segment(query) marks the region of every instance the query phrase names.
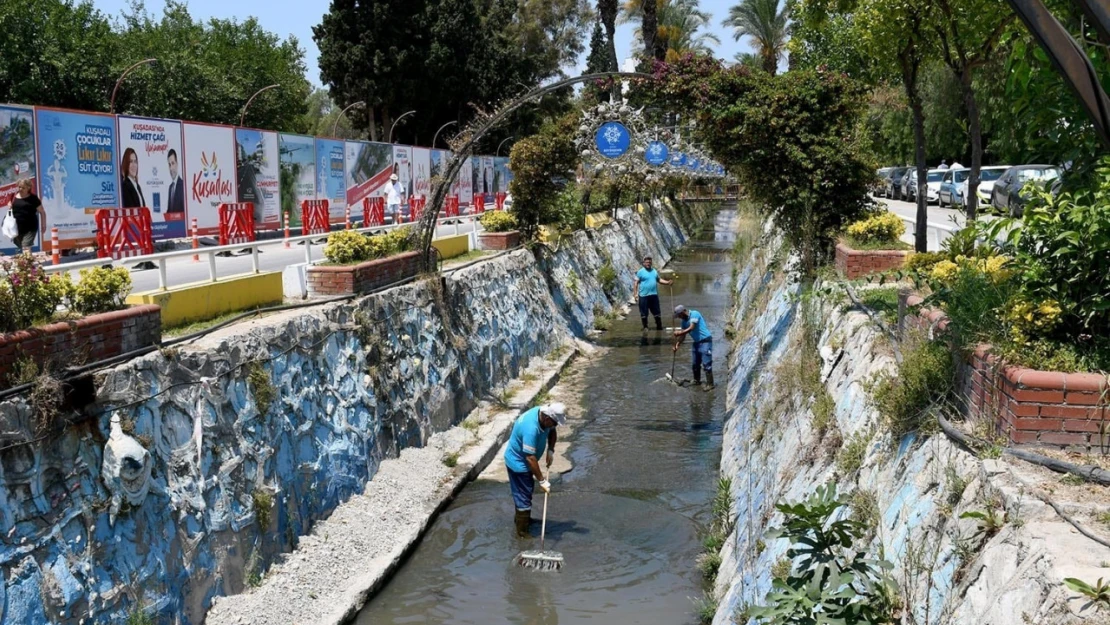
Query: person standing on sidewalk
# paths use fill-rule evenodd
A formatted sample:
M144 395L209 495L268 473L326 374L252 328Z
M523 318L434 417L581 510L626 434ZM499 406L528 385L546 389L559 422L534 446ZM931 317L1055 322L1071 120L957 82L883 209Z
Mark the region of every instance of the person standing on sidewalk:
M46 223L46 216L42 202L32 191L32 184L30 179L23 179L18 182L16 195L12 199L10 209L17 226L17 235L12 241L20 252L31 253L37 236L41 233L41 225Z
M648 317L649 311L654 317L657 331L663 330L658 289L658 284L669 285L673 282L662 278L657 270L653 268L653 260L651 256L645 256L642 262L642 267L636 274L633 291L633 298L638 304L643 330L648 330Z
M712 335L700 312L693 310L688 310L682 305L677 305L674 310L674 317L681 320L681 329L674 332L675 342L673 349L676 352L688 333L693 341L692 350L692 369L695 386L701 384L701 372L704 368L706 375L705 391L711 390L714 386L714 379L712 369Z
M404 193L399 182L399 178L397 174L390 175L390 181L386 186L386 195L387 213L391 215L393 224L400 223L402 198Z

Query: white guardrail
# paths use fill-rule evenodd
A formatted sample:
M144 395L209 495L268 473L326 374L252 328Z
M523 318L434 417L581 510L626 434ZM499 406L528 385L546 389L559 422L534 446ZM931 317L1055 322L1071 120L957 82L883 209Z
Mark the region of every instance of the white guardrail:
M156 263L159 277L159 290L167 290L169 286L167 260L196 256L207 256L210 282L219 282L216 260L221 253L233 253L249 250L252 258L252 273L261 273L259 254L260 248L274 246L290 247L294 244L304 244L305 263L312 264L312 253L313 241L320 241L335 232L358 232L370 234L382 233L405 226L417 226L419 222L410 222L330 231L326 233L303 235L293 237L218 246L204 246L145 255L123 257L118 259L103 257L69 263L42 266L46 273L58 273L103 266L110 263L131 264L146 262ZM436 230L445 225L454 225L454 236L460 235L459 224L473 221L474 227L468 234L475 238L479 230L478 214L437 218ZM471 249L475 247L472 240Z

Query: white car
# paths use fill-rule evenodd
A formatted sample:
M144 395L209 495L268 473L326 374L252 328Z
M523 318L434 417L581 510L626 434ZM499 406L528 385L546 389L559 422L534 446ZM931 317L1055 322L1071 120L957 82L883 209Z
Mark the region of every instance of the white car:
M936 169L932 169L927 172L927 203L939 202L939 193L941 184L946 170Z
M995 183L1010 166L1006 165L1002 166L989 166L981 168L980 177L980 182L977 193L980 205L989 205L991 201L991 194ZM960 198L967 198L968 184L966 179L960 186Z

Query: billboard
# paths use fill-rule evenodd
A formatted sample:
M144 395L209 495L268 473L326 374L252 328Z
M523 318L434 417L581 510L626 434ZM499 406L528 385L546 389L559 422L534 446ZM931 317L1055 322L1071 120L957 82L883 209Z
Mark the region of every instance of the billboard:
M197 220L199 231L203 234L216 234L219 230L219 204L239 201L236 188L235 155L236 146L234 129L230 127L186 122L184 126L185 169L189 183L186 204L189 218Z
M393 173L397 175L405 198L412 197L413 193L412 158L412 149L408 146L393 146Z
M316 199L316 172L315 141L314 137L288 134L278 135L278 140L281 211L290 215L290 224L300 226L300 206L303 201ZM339 194L342 195L342 144L339 143ZM341 218L344 206L341 202L339 209ZM334 219L335 207L330 207Z
M431 160L430 150L426 148L413 147L412 152L413 186L413 195L427 198L431 196L430 178Z
M484 200L487 206L491 205L494 200L494 195L496 192L494 176L494 157L484 156L480 157L481 167L481 173L480 177L482 186L481 191L483 194Z
M497 193L508 193L508 187L512 177L511 171L509 169L509 157L495 157L494 162L494 177L495 181L494 185Z
M236 152L237 190L238 202L253 202L255 229L277 229L280 225L280 162L277 133L244 128L237 128L235 132Z
M323 139L315 139L316 167L316 187L317 199L325 199L329 201L329 211L333 213L337 211L344 213L347 206L346 185L345 144L343 140ZM295 214L293 222L300 226L300 214L299 209ZM360 211L361 207L352 206L352 211Z
M95 210L119 206L117 171L117 139L115 119L108 115L39 108L34 112L38 151L49 164L39 175L40 196L47 216L47 227L57 227L63 248L91 246L95 241Z
M474 184L473 175L472 158L467 158L462 161L462 165L456 180L460 205L465 206L470 206L473 202L473 196Z
M360 206L364 198L380 195L392 172L393 158L393 145L358 141L346 141L345 145L346 151L345 163L346 167L346 193L347 203L353 207Z
M186 178L183 168L182 129L181 122L161 119L119 116L117 120L121 153L120 182L120 206L125 207L145 206L150 209L153 237L157 240L186 237Z
M451 158L451 152L444 150L436 150L434 149L430 151L430 170L429 177L433 186L442 182L443 176ZM459 187L458 178L451 183L447 192L448 196L458 196L459 192Z
M481 157L473 156L468 159L471 173L471 189L472 201L478 197L483 197L483 185L482 176Z
M17 182L28 177L34 184L36 162L34 140L34 125L33 110L29 108L10 106L0 106L0 207L9 206L17 191ZM7 237L0 237L0 250L7 254L16 249Z

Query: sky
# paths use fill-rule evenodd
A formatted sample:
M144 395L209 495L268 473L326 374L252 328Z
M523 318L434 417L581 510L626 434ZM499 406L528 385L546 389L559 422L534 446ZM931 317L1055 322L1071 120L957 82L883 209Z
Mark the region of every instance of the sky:
M330 4L328 0L305 0L281 3L280 8L271 0L191 0L187 2L190 13L194 18L206 20L211 17L244 19L255 15L264 28L284 38L290 35L295 36L305 53L309 81L316 86L321 86L317 63L318 51L312 39L312 26L320 23ZM711 32L719 38L722 43L716 49L717 56L729 60L738 52L752 50L746 42L735 42L730 31L721 26L721 20L728 14L728 9L737 0L701 0L702 9L711 14ZM623 60L630 56L633 28L632 24L617 27L616 44L619 59ZM129 0L93 0L94 5L109 16L117 16L129 7ZM147 0L146 9L157 16L161 14L164 4L163 0ZM585 64L584 53L577 69L582 70Z

